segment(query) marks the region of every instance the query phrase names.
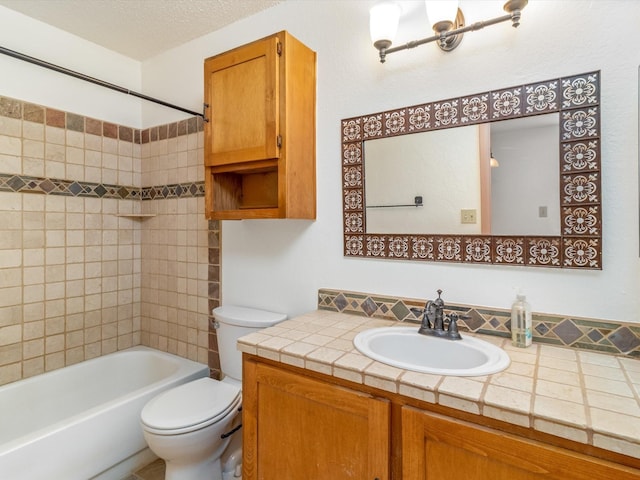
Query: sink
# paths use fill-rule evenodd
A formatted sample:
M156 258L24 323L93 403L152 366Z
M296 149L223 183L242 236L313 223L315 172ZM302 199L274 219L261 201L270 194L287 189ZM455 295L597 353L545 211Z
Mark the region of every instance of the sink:
M464 336L462 340L451 340L418 334L418 327L401 327L385 327L368 329L357 334L353 342L356 349L366 356L383 363L408 370L439 375L462 376L481 376L500 372L510 365L510 358L504 350L488 342L472 337Z

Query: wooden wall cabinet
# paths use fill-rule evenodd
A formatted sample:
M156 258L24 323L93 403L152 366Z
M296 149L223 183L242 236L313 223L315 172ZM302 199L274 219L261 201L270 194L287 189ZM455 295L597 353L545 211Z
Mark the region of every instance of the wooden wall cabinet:
M243 479L249 480L295 479L316 480L540 480L640 480L640 469L581 453L583 445L561 440L571 449L520 436L518 428L500 430L430 411L441 407L428 404L418 408L401 395L375 391L370 387L359 385L272 362L244 354L243 371Z
M206 213L208 219L290 218L316 219L315 139L316 54L285 31L204 60L204 100L208 106L204 134L205 189Z

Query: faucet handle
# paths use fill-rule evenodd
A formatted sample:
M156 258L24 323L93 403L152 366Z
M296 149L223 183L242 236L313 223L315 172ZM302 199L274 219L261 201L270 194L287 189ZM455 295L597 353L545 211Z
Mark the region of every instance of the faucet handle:
M441 293L444 292L440 289L437 290L438 296L439 297L432 302L438 307L440 307L444 308L444 302L441 297Z
M458 314L454 313L452 313L447 317L449 318L448 331L456 331L458 330L457 326L457 322L459 318Z
M454 339L460 339L462 338L458 330L457 322L459 318L458 314L452 312L449 316L449 324L447 330L447 337Z

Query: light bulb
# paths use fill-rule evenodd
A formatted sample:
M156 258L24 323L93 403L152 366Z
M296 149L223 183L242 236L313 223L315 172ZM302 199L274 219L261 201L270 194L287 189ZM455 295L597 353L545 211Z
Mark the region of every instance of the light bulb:
M445 31L451 28L455 21L458 9L458 0L425 0L425 3L428 19L432 28L437 32ZM448 28L443 28L443 25L449 25Z
M394 40L398 26L400 14L400 6L394 2L386 1L377 4L372 7L370 11L370 33L372 41L377 48L388 48Z

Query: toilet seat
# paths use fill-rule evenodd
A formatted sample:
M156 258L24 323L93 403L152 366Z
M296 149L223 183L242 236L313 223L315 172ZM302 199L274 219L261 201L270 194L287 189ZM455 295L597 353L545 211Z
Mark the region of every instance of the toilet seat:
M191 432L211 425L228 416L230 412L235 412L241 403L241 392L238 386L208 378L201 378L166 391L152 399L143 409L141 413L141 419L144 429L148 432L160 435L176 435Z

